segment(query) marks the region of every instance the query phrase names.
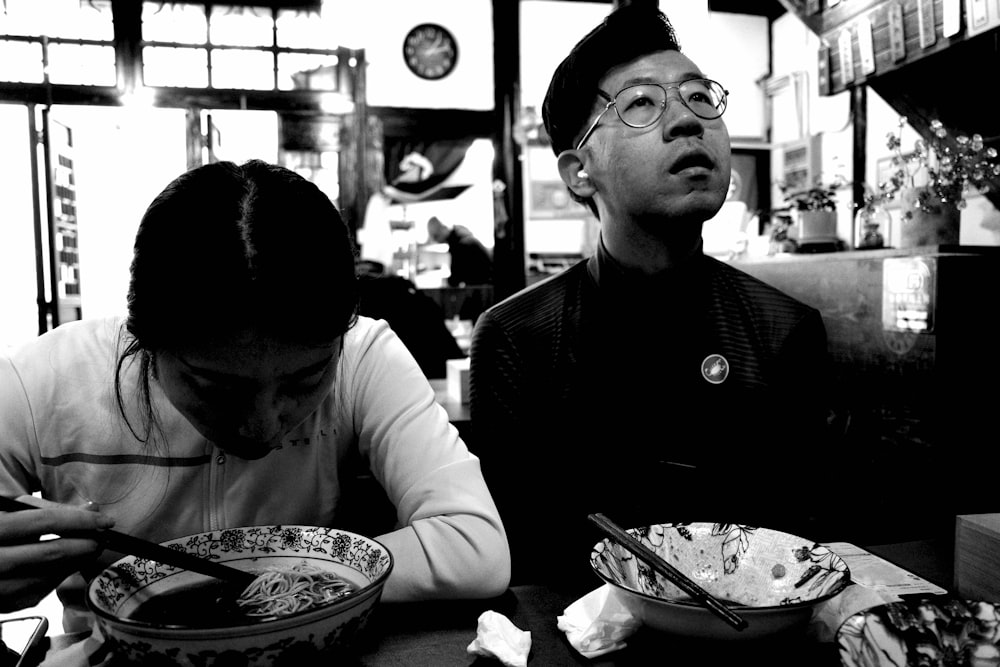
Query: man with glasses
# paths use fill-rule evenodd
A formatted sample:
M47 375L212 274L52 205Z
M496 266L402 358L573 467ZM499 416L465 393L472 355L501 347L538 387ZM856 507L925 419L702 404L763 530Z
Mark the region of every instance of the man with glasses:
M656 522L711 521L761 525L823 540L815 515L833 495L818 480L837 464L825 446L826 337L819 312L702 251L701 226L722 207L730 181L730 141L723 117L729 93L680 51L672 25L657 8L634 2L617 9L576 45L555 71L543 105L543 117L562 178L574 199L585 203L600 221L600 241L595 255L497 304L478 319L471 350L471 446L481 458L484 472L505 523L513 554L513 583L564 583L582 591L598 584L588 562L589 550L601 537L587 521L588 514L601 511L628 528Z

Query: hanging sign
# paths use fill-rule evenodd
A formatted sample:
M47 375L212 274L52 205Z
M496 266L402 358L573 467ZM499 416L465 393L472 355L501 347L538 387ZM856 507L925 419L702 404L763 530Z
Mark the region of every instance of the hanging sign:
M894 63L904 59L906 54L905 43L905 37L902 8L898 1L888 3L887 9L889 29L890 49L891 58Z
M849 28L842 31L838 39L838 48L840 64L841 80L843 85L846 86L854 81L854 69L853 56L852 33Z
M830 49L826 43L823 43L818 50L818 89L820 95L830 95L831 91L831 86L829 69Z
M862 72L866 75L875 74L876 68L871 19L866 16L858 20L856 27L859 47L859 55Z
M918 20L919 42L921 48L925 49L933 45L936 41L935 17L933 0L917 0L918 10Z
M961 28L961 22L962 0L942 0L942 6L943 20L942 31L943 37L950 37L959 33Z

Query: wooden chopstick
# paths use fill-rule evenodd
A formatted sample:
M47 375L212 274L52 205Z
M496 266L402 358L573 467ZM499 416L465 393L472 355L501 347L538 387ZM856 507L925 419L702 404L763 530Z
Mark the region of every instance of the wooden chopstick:
M652 550L601 513L589 514L588 519L604 532L609 537L631 552L656 571L736 629L741 630L747 627L747 621L734 612L696 583L659 556Z
M96 540L108 549L124 554L143 557L153 561L228 581L246 588L250 583L256 579L256 575L184 552L166 547L156 543L110 529L95 529L68 533L61 537L84 537ZM26 510L36 510L41 508L0 495L0 510L11 512Z

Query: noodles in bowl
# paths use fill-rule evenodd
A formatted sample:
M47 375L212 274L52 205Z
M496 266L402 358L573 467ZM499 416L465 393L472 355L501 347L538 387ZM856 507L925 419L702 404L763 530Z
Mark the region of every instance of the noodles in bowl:
M319 660L350 644L381 597L382 590L393 565L391 553L375 540L348 531L308 526L261 526L230 529L187 536L163 544L258 575L244 591L229 583L134 556L118 559L89 584L87 598L104 636L117 656L140 664L212 665L217 656L238 652L246 665L271 665L290 652Z
M337 600L350 593L355 587L340 576L303 562L288 569L273 567L264 569L236 601L237 606L249 617L276 617L294 613Z

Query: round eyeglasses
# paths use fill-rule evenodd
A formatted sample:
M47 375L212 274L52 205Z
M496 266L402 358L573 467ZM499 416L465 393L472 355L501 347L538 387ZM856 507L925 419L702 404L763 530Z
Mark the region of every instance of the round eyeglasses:
M683 105L699 118L709 120L721 117L727 107L728 92L720 83L709 79L699 78L676 83L647 83L632 85L622 89L613 97L598 89L599 94L609 101L577 144L576 149L580 149L596 128L600 120L610 108L614 107L619 118L627 125L634 128L644 128L656 123L664 112L667 102L667 90L676 89Z

